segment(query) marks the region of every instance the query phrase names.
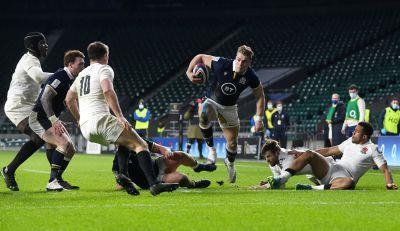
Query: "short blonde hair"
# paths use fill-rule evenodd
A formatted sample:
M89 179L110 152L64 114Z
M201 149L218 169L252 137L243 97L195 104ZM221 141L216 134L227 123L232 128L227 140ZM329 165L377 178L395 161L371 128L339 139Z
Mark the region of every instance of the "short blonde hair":
M237 51L237 53L240 53L247 57L250 57L248 58L252 59L254 55L254 53L251 48L251 47L244 45L243 45L239 47Z

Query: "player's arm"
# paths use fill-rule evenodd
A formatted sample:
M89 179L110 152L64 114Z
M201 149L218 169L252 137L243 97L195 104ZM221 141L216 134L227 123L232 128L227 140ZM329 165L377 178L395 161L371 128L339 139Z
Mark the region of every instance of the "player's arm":
M265 110L265 99L263 87L261 83L255 88L253 88L253 93L256 99L257 99L256 106L256 116L254 120L255 120L255 130L257 131L261 131L263 127L263 117Z
M149 150L150 152L162 154L165 158L166 157L172 156L173 153L172 153L171 149L162 145L158 144L154 142L152 142L146 139L144 139L147 144L148 144Z
M389 190L393 190L392 189L396 190L399 188L393 182L393 178L390 170L387 165L387 163L386 163L384 164L383 164L379 167L382 172L384 175L386 184L386 188Z
M319 149L318 149L314 151L322 155L323 156L327 157L328 156L334 156L341 155L342 153L342 151L340 150L338 146L333 146L335 147L331 147Z
M75 85L73 84L67 93L65 100L65 102L68 108L72 115L75 119L76 120L78 125L79 125L80 116L79 112L78 101L77 102L78 97L78 93L77 93Z
M40 84L45 82L52 73L44 72L40 66L32 66L26 70L28 75L37 83Z
M207 67L211 69L211 64L214 57L210 55L200 54L199 54L195 56L191 61L186 72L186 76L188 77L191 82L193 82L193 76L194 78L193 70L196 64L200 63L204 63Z
M56 116L52 107L52 102L54 98L57 94L57 92L52 86L47 84L44 89L41 97L40 100L46 115L57 133L61 135L61 134L66 132L66 130L59 119ZM56 84L58 86L60 83L58 79L55 79L52 84Z

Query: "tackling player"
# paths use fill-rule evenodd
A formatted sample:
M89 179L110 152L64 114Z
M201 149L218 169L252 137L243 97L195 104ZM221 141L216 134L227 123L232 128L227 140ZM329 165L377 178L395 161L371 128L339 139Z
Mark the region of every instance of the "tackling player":
M371 167L375 163L381 170L384 174L387 189L392 189L397 190L398 188L393 182L392 175L389 169L382 153L378 150L378 146L370 141L373 130L372 126L368 123L364 122L359 122L352 136L352 137L337 146L322 149L314 151L309 150L304 152L293 151L289 153L297 156L290 166L283 171L276 177L270 177L266 180L270 185L272 189L276 189L288 181L290 177L301 171L305 166L310 165L314 176L323 184L318 186L304 185L300 184L296 185L296 189L334 189L339 190L354 189L359 180ZM323 157L339 155L343 154L342 158L336 162L330 163Z
M39 32L31 32L26 35L24 39L24 44L27 51L21 58L18 63L13 74L7 96L7 100L4 106L5 114L21 133L27 134L30 138L29 141L24 144L11 162L7 166L2 168L1 173L8 188L13 191L19 191L18 185L15 179L15 172L19 166L23 163L44 144L44 141L35 133L30 129L28 119L39 93L40 85L45 82L52 73L43 72L39 59L47 56L48 46L45 36ZM50 164L53 149L47 149L46 154Z
M150 191L154 195L167 191L172 191L178 188L178 184L172 184L162 183L157 179L153 169L150 154L146 143L131 127L129 123L124 117L121 110L116 93L113 86L114 72L112 68L108 65L109 55L109 50L108 46L100 42L94 42L89 45L87 49L90 62L90 66L86 67L78 76L68 92L66 99L67 106L78 123L81 129L83 136L89 141L105 145L112 143L123 146L136 153L139 164L144 173L150 185ZM118 177L118 181L126 190L130 195L139 195L133 183L127 176L127 167L130 152L119 152L117 155L120 169L120 173ZM110 113L110 107L113 112L115 116Z
M237 154L237 148L239 127L239 123L237 101L240 95L247 87L251 87L257 100L256 106L255 127L255 131L261 131L263 127L263 114L265 110L265 101L263 87L258 78L255 72L250 66L254 53L250 47L244 45L239 47L234 60L226 58L202 54L197 55L192 59L186 72L187 77L194 83L198 83L203 82L193 72L195 65L199 63L204 63L214 74L214 79L212 83L209 95L208 94L199 108L200 127L210 152L208 156L208 163L215 163L217 157L216 150L213 143L213 130L211 121L217 118L226 140L226 157L224 161L227 168L230 183L236 182L236 171L234 165L235 158Z

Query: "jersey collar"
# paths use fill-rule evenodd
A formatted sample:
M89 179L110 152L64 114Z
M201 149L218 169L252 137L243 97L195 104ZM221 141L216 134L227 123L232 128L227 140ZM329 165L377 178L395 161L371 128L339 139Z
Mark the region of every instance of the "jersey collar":
M74 80L74 77L73 76L67 67L62 68L64 69L71 80Z

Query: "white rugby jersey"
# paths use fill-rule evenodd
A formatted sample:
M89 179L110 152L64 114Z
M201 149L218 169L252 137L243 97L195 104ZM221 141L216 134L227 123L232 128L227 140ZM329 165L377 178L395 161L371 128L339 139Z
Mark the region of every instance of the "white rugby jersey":
M386 161L383 154L378 150L378 146L370 141L364 144L356 144L352 142L352 138L349 138L338 146L339 150L344 154L341 159L337 161L337 165L338 164L342 166L348 170L350 174L352 174L354 181L357 182L365 173L367 171L371 168L374 163L379 167L386 163Z
M42 71L40 62L38 58L31 54L32 53L27 52L22 56L17 65L13 74L9 89L7 95L7 100L4 108L6 112L23 112L28 113L27 116L28 116L33 107L38 96L41 84L45 82L52 73L47 73Z
M287 153L291 150L289 150L281 148L281 149L278 159L279 157L279 163L274 166L269 165L270 168L274 176L279 176L283 170L289 168L294 160L294 156ZM299 175L312 174L311 166L310 165L306 165L302 170L295 174Z
M78 94L78 98L80 117L80 126L86 122L96 116L108 115L112 114L110 112L109 106L106 101L101 86L101 81L107 78L112 82L114 78L114 71L110 66L97 63L94 63L89 66L80 72L78 76L75 80L70 89Z

